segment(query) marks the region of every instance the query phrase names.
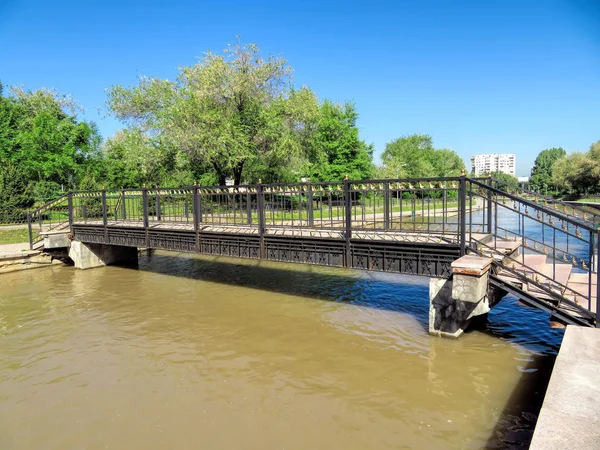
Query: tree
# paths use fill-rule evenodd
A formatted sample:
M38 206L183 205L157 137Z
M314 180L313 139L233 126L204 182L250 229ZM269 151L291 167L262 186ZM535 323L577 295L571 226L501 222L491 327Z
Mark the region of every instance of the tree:
M545 186L553 184L552 175L553 168L557 160L558 160L566 155L565 150L560 147L543 150L539 153L535 161L534 166L531 172L530 184L538 189L540 189Z
M435 150L432 137L428 135L413 134L401 137L387 144L382 156L383 165L381 172L384 177L391 178L447 177L452 176L458 176L465 167L464 162L456 152L446 149Z
M318 109L316 97L308 88L295 89L292 85L292 69L284 59L271 56L263 58L257 45L243 45L238 43L220 55L209 52L199 63L188 67L182 67L175 81L152 78L141 78L137 86L127 88L117 85L109 90L108 105L116 117L139 128L143 133L156 137L175 148L186 150L192 161L209 164L215 170L219 183L224 184L226 176L233 176L235 184L240 184L245 164L259 159L269 165L285 165L292 156L305 155L310 149L307 144L312 141L316 128Z
M0 210L14 210L26 208L32 205L33 202L26 175L14 165L0 160Z
M515 177L509 174L499 171L495 171L490 174L492 178L503 182L513 186L518 186L518 179Z
M359 131L356 125L358 115L354 104L348 103L342 106L326 100L320 107L320 114L317 127L316 146L318 154L311 166L310 175L312 179L322 181L341 181L347 174L352 179L358 180L370 178L374 170L374 166L372 161L373 147L368 145L359 138Z
M93 155L98 155L100 139L95 124L77 120L75 114L79 107L70 97L61 95L54 90L44 89L29 91L19 87L11 87L11 95L7 97L0 96L0 158L16 166L30 180L52 182L70 187L75 187L83 169Z
M600 181L600 175L597 164L588 154L575 152L556 161L553 167L553 183L564 189L572 189L579 193L588 192L596 188Z

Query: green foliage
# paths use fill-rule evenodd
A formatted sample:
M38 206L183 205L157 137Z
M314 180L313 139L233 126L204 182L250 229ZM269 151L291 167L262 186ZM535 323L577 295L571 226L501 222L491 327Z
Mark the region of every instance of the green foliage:
M413 134L401 137L387 144L382 156L383 166L380 170L383 177L390 178L446 177L458 176L465 167L464 162L456 152L446 149L434 149L432 137L428 135Z
M14 210L26 208L33 204L33 199L30 192L28 179L23 171L10 163L0 162L0 210Z
M311 165L310 175L313 180L324 181L340 181L347 175L352 179L358 180L370 178L375 170L372 160L373 147L368 145L359 138L359 132L355 122L359 116L353 103L338 105L326 100L320 107L320 114L317 126L316 146L317 154L315 160Z
M79 108L69 97L62 96L55 91L46 89L27 91L18 87L11 87L11 95L7 97L0 96L0 158L18 167L27 179L33 181L51 181L71 188L76 187L90 158L98 154L100 138L94 124L77 120L74 114Z
M559 188L566 189L572 189L579 193L586 193L597 189L600 179L600 175L597 162L588 154L575 152L558 160L555 164L553 170L553 181Z
M32 190L33 196L36 201L42 201L52 199L57 197L62 194L61 190L61 186L57 183L52 181L41 181L33 184Z
M233 176L236 184L240 183L244 167L248 162L258 158L271 166L285 165L291 156L307 155L308 151L306 144L311 141L316 128L318 106L315 95L307 88L296 90L291 85L292 68L283 59L270 56L263 59L257 46L239 44L227 49L220 55L209 52L199 63L188 67L182 67L176 81L142 78L137 86L131 87L114 86L109 93L108 105L116 116L148 135L159 136L160 141L187 152L192 162L200 162L212 166L220 183L224 183L227 176Z
M509 174L503 172L497 171L491 173L492 178L502 181L506 183L514 186L518 186L518 179L515 177Z
M561 189L566 190L573 190L578 194L593 192L597 191L600 187L600 140L590 146L590 150L586 153L582 153L576 152L558 159L553 166L552 177L552 183Z
M567 155L566 154L565 150L559 147L544 150L540 152L535 161L531 174L530 183L533 188L540 189L549 186L553 183L552 176L553 168L557 160Z

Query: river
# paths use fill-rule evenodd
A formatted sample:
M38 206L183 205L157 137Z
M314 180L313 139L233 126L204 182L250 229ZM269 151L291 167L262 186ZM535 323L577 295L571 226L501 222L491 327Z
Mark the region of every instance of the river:
M563 331L549 329L547 315L506 297L490 314L487 330L468 332L457 341L428 336L428 279L349 270L158 252L150 256L140 256L139 267L108 267L81 271L61 266L0 275L0 449L270 449L527 448Z

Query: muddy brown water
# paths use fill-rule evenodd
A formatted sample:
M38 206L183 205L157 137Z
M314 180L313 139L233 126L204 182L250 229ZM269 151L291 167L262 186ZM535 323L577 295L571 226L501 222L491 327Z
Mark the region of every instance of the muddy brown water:
M66 266L0 275L0 449L272 449L527 448L563 331L548 329L548 316L507 298L491 312L486 330L469 332L457 341L427 335L428 279L318 267L157 252L150 256L141 256L138 267L110 267L81 271Z

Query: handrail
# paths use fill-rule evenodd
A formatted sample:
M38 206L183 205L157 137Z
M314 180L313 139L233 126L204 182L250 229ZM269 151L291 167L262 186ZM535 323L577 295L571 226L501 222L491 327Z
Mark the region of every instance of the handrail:
M495 194L507 197L511 200L518 202L526 206L537 209L542 210L547 214L557 216L559 219L569 223L574 226L583 228L591 232L597 233L596 228L580 222L559 211L551 209L522 197L517 196L502 190L480 182L474 179L469 179L470 182Z
M567 207L573 209L573 215L576 219L580 219L575 212L576 211L582 214L584 222L587 222L586 215L591 215L594 219L594 224L596 224L596 219L600 222L600 214L593 211L584 211L582 205L577 205L572 202L568 202L557 200L549 196L534 192L511 184L503 180L492 178L493 182L510 188L515 190L520 190L526 194L531 195L537 198L541 198L545 202L557 205L563 205L564 209L562 214L567 214L566 209Z

